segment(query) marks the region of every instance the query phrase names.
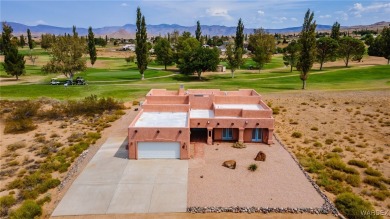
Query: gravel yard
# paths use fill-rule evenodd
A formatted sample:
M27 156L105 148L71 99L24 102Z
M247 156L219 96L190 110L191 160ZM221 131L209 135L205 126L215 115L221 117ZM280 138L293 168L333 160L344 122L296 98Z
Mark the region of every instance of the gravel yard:
M205 207L209 206L228 207L233 206L248 207L299 208L321 208L325 201L315 189L298 166L290 155L278 142L270 146L263 144L248 143L247 148L241 149L231 148L232 143L218 143L204 146L204 156L189 160L188 200L188 207ZM237 163L236 169L232 170L222 166L222 163L227 160L235 160ZM266 155L266 162L254 161L255 156L261 149ZM259 167L254 173L247 169L251 163L256 163Z

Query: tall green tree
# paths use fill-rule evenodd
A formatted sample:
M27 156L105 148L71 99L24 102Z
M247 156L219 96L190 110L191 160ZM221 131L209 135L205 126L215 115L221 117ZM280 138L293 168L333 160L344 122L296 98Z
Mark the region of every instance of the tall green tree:
M91 25L88 30L88 50L90 58L91 65L93 66L96 61L97 57L97 55L95 43L95 39L93 31Z
M346 36L348 37L344 37L339 40L338 55L339 57L343 58L343 59L345 63L345 67L348 67L349 63L351 59L357 60L364 55L365 51L365 47L363 42L360 40L352 37Z
M242 22L241 17L238 22L238 24L236 30L236 36L234 40L235 42L235 49L241 48L242 51L244 51L244 24Z
M290 72L292 72L293 68L297 66L298 59L299 57L300 45L294 40L292 41L291 41L289 45L284 49L283 60L290 65Z
M87 53L87 47L85 39L79 37L66 35L67 36L60 36L56 37L55 41L52 45L52 48L50 52L51 57L50 61L46 65L42 67L42 71L48 73L62 73L67 77L72 79L75 73L86 70L86 59L83 58L83 55Z
M55 39L55 35L47 34L42 34L41 37L41 48L45 49L46 50L50 49L52 44L54 43Z
M154 51L156 55L156 59L157 61L165 66L165 70L167 70L167 65L168 65L172 64L173 60L173 52L169 41L165 38L159 38L156 43L154 47Z
M27 35L28 41L29 49L32 50L34 46L34 42L33 42L30 29L27 29Z
M231 44L228 44L226 51L228 67L230 68L232 78L234 78L234 74L235 70L241 66L244 62L243 61L242 55L243 53L242 48L238 47L239 48L235 48L235 46Z
M196 39L201 43L202 43L201 40L201 32L202 34L201 29L200 22L198 19L197 23L197 27L195 33Z
M335 40L338 41L340 38L340 25L337 21L332 25L330 37Z
M317 52L316 58L320 65L320 70L322 70L323 64L324 63L330 61L335 61L337 57L338 42L334 39L329 37L322 37L316 42Z
M147 36L145 18L142 14L140 9L138 6L137 10L136 27L137 27L136 34L136 50L135 48L137 62L137 66L141 75L141 80L144 80L144 72L147 68L148 62L148 53Z
M315 34L316 26L316 21L314 21L314 12L311 12L309 8L305 15L304 21L298 42L300 45L300 56L298 60L297 67L300 72L300 78L302 81L302 89L306 89L306 82L307 78L315 60L316 52L316 32Z
M384 27L381 34L382 41L383 55L382 57L386 58L388 60L388 64L390 64L390 27Z
M24 56L18 53L18 49L16 44L12 43L12 34L13 30L12 27L3 22L2 27L3 27L2 36L2 48L4 55L4 63L2 63L5 71L8 75L16 76L16 80L18 80L20 75L22 75L25 71L25 63Z
M265 64L271 62L272 56L275 50L275 41L274 36L267 33L262 29L260 29L255 31L255 34L251 35L250 34L248 49L250 49L252 53L252 60L256 62L257 68L261 71Z
M384 28L380 35L375 38L368 49L368 53L370 56L374 56L383 57L387 59L388 60L388 64L390 64L390 28L386 27L384 27Z
M73 24L72 31L74 37L78 37L78 32L76 30L76 26L74 25Z
M192 55L192 59L190 63L186 63L191 66L190 67L191 69L197 73L199 81L200 79L201 81L201 74L206 71L210 70L211 71L215 71L217 66L220 62L219 57L219 50L216 48L205 48L201 46L196 49Z
M24 47L26 43L25 44L25 39L23 35L20 35L20 39L19 42L21 47L24 48Z
M193 68L192 67L189 63L191 63L193 59L193 55L198 48L201 47L200 42L196 40L197 39L191 37L189 38L183 37L185 36L181 36L178 38L178 42L175 48L176 48L175 61L181 73L188 74L193 74L194 72Z

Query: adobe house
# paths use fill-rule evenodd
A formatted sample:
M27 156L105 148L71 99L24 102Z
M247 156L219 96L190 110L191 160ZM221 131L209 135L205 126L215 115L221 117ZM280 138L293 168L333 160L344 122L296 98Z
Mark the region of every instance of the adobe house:
M260 142L272 145L273 141L274 118L272 116L272 110L263 102L261 97L255 90L247 89L241 89L237 91L221 91L218 89L191 89L185 90L182 85L178 91L170 91L163 89L153 89L148 92L140 110L138 114L128 128L128 150L130 159L155 158L173 158L188 159L190 142L195 141L202 141L208 144L212 144L216 141L247 142Z

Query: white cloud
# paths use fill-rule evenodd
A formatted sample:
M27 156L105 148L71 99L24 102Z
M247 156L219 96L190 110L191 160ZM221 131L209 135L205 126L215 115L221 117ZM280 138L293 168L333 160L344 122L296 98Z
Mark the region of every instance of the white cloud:
M122 3L121 6L123 7L127 7L129 5L126 3Z
M298 21L298 19L294 17L290 18L290 20L294 22Z
M319 18L324 19L331 18L332 16L328 14L326 15L320 15Z
M342 11L337 11L335 12L336 16L337 21L338 20L342 20L347 21L349 18L348 14L346 12Z
M257 12L260 16L264 16L265 14L265 12L261 10L258 10Z
M272 23L282 23L288 19L285 17L273 17L273 19Z
M355 3L351 9L350 10L351 13L356 17L362 17L362 13L376 12L380 12L382 11L386 12L390 12L390 3L375 3L367 6L363 6L363 4L359 3Z
M226 19L231 20L232 18L229 14L227 9L221 8L209 8L205 10L207 11L206 12L209 16L216 17L222 17Z

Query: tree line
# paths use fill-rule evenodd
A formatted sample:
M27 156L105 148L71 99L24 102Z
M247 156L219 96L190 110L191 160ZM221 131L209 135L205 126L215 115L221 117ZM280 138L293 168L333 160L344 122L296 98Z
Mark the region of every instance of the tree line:
M201 74L206 71L214 71L220 62L220 52L216 46L221 45L226 47L225 55L227 64L231 71L232 78L234 78L234 72L244 64L243 56L246 52L256 64L256 68L261 71L266 63L271 62L273 54L278 51L276 45L283 37L279 34L270 34L261 28L255 30L253 34L244 34L244 24L240 18L238 22L235 36L210 37L202 34L201 26L198 20L194 37L190 32L184 32L180 35L178 31L162 36L153 37L152 42L148 40L145 18L138 6L136 22L135 56L126 57L126 62L136 61L142 80L150 60L150 51L153 47L156 57L156 61L166 67L174 63L184 75L196 74L201 80ZM297 40L293 40L282 50L284 63L292 71L294 67L299 71L303 89L306 89L306 81L314 62L319 62L321 71L325 62L343 59L347 68L350 61L360 61L365 53L366 47L362 40L357 39L340 32L340 24L336 21L332 27L331 33L327 35L319 35L316 31L316 24L313 13L309 9L305 15L301 31ZM73 26L73 35L67 34L57 36L45 33L41 37L41 47L51 53L51 60L41 69L45 72L62 73L68 77L73 77L74 73L86 69L86 61L82 56L88 53L92 67L97 59L96 45L106 46L108 38L95 38L92 27L88 28L88 37L78 36L75 26ZM8 74L18 77L24 72L24 57L18 53L17 46L24 46L26 42L23 35L18 38L12 36L12 28L3 22L3 32L0 47L5 56L4 68ZM390 29L386 26L376 38L370 32L362 38L368 47L368 55L385 57L389 63L390 57ZM36 44L32 39L30 30L27 30L27 42L31 52ZM37 57L30 52L29 58L33 63ZM283 38L283 43L287 43L286 38Z

